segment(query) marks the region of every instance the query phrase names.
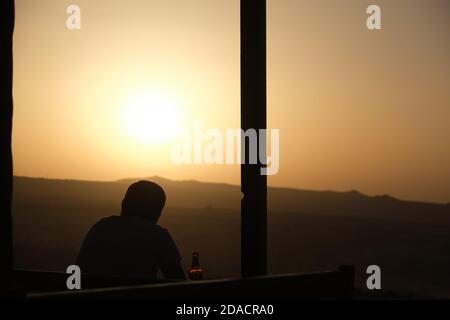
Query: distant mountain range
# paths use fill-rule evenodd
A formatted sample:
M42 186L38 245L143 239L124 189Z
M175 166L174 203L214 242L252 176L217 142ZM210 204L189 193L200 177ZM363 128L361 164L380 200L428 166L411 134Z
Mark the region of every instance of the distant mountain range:
M387 195L371 197L355 191L346 192L316 191L268 187L268 199L269 211L280 212L295 212L301 214L368 217L383 219L403 220L413 222L441 223L450 224L450 204L439 204L398 200ZM42 201L55 203L62 202L66 203L89 202L94 202L98 204L117 204L118 209L127 187L139 179L125 179L113 182L100 182L19 177L14 177L14 199L22 201ZM215 183L207 183L195 181L174 181L159 177L145 178L158 183L167 191L167 207L198 208L216 208L239 209L241 196L240 186Z

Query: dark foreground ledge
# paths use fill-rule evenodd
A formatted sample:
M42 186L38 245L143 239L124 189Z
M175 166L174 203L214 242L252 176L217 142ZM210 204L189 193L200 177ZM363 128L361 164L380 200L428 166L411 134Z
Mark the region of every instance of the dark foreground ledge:
M64 291L67 275L63 274L22 271L17 271L16 275L23 289L27 283L29 288L23 291L22 297L30 300L53 299L76 300L111 299L132 299L201 301L224 300L287 300L310 299L352 299L354 291L354 267L344 266L335 271L306 274L296 274L258 277L253 278L217 280L193 282L176 282L162 283L154 280L114 278L92 276L84 277L83 281L86 285L82 286L87 289L76 291ZM48 292L52 286L54 291ZM62 291L57 291L60 287Z

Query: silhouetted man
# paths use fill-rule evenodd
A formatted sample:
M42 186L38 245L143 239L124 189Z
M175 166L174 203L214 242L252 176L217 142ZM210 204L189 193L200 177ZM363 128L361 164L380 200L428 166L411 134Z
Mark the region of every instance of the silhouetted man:
M165 204L166 198L164 190L157 184L147 181L140 181L130 186L122 202L122 209L121 216L113 216L102 219L93 226L86 236L79 253L76 264L81 268L82 273L91 274L157 278L158 268L167 279L185 279L185 275L180 263L181 257L174 241L167 230L157 224Z

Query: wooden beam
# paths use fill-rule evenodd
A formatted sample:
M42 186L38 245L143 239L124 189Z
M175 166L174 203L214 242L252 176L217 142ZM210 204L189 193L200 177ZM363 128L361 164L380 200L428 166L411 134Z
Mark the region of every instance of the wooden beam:
M354 291L354 267L346 266L333 271L305 274L295 274L255 277L250 277L243 279L227 279L191 282L187 281L168 283L135 285L111 288L79 290L69 291L65 290L66 274L45 273L40 275L31 272L27 275L22 273L18 275L25 286L38 285L27 297L31 300L77 300L132 299L156 301L165 301L169 300L194 302L195 301L224 301L232 299L236 301L248 301L252 299L256 301L289 301L302 299L311 300L323 300L352 299ZM41 290L48 286L50 290L52 285L57 289L63 287L65 291L55 292L43 291L39 292L40 283L44 286ZM88 280L95 282L94 278ZM105 281L99 278L100 282Z
M266 129L266 20L266 0L241 0L241 113L241 126L244 131L251 129L259 130ZM241 206L241 269L243 277L260 276L267 274L267 177L260 174L263 163L253 164L248 164L249 145L245 142L245 162L241 166L241 183L243 195Z
M0 291L5 294L5 288L9 286L10 277L13 265L12 240L12 216L11 211L13 175L11 142L12 126L13 102L12 94L13 66L12 40L14 25L14 0L2 0L0 3L0 54L0 119L0 181L1 185L0 192Z

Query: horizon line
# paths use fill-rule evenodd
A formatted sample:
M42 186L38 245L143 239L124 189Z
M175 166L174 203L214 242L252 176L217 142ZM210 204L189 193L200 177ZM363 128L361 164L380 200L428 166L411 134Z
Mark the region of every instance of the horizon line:
M179 180L175 180L156 175L147 177L129 178L124 178L113 180L96 180L73 178L58 178L18 175L13 175L14 178L20 178L42 180L47 180L62 181L75 182L98 183L119 183L132 180L133 181L156 179L165 180L169 182L177 182L181 183L186 182L192 182L202 184L209 184L233 187L240 187L240 184L236 184L221 182L204 181L193 179ZM450 206L450 202L440 202L420 200L415 200L403 199L387 194L369 195L359 191L360 190L355 189L344 191L340 191L325 189L306 189L290 187L286 187L272 186L268 185L267 188L274 189L281 189L295 191L302 191L322 193L332 193L345 194L356 193L362 196L370 198L378 198L387 197L398 201L414 203L421 203L442 205L446 205Z

